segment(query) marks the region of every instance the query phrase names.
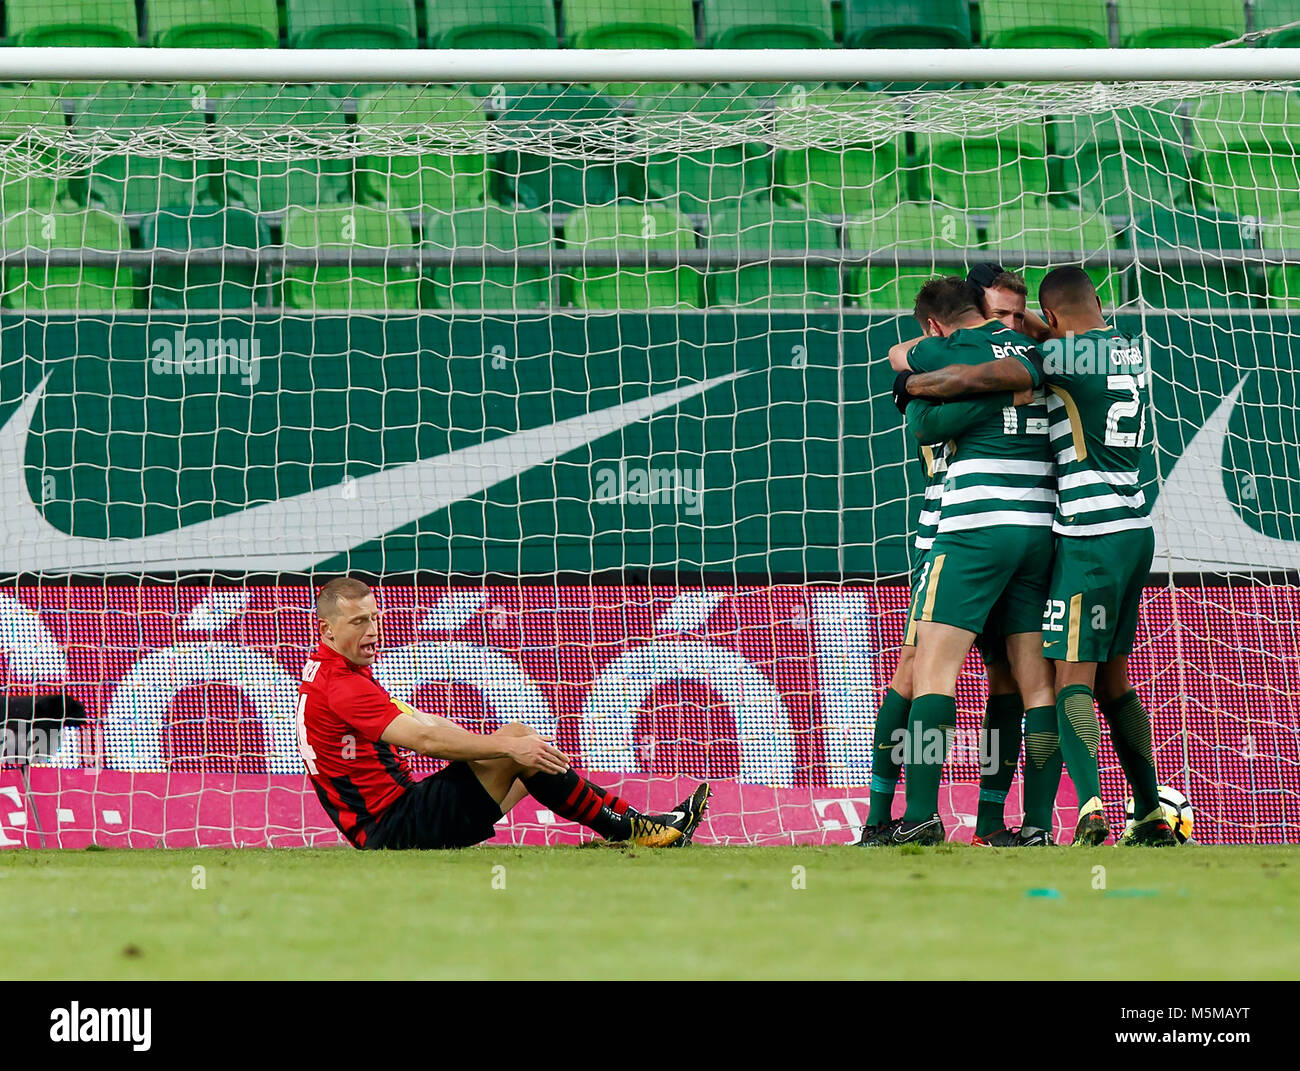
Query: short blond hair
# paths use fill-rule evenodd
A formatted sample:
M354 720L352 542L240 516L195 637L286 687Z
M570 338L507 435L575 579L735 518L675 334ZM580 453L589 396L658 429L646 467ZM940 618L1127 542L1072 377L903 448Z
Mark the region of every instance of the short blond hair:
M371 588L366 583L351 577L340 577L327 582L319 591L316 601L318 619L329 621L338 611L338 604L342 599L359 600L371 594Z

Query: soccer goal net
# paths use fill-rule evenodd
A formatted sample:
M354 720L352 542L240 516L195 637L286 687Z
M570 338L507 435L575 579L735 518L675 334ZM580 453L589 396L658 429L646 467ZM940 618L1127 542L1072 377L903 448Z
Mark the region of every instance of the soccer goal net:
M964 83L717 79L516 81L259 82L249 79L33 81L0 85L2 245L0 404L0 671L10 706L0 778L0 846L341 844L305 779L293 722L298 674L315 640L313 586L347 572L376 582L385 636L376 675L395 696L479 730L514 719L553 735L580 767L639 806L669 806L693 778L715 783L702 843L847 842L865 818L875 712L898 657L922 475L890 396L885 350L918 332L908 313L922 281L991 260L1024 275L1031 307L1048 268L1075 263L1091 271L1111 322L1145 341L1156 547L1132 668L1154 723L1158 775L1193 801L1198 839L1215 844L1300 839L1296 342L1300 328L1300 98L1289 82ZM958 684L959 731L941 795L950 831L967 840L975 809L985 677L973 658ZM581 831L527 801L499 826L506 842L575 842ZM80 700L84 723L23 719L13 697L55 692ZM1103 790L1118 825L1126 788L1110 744L1102 741Z

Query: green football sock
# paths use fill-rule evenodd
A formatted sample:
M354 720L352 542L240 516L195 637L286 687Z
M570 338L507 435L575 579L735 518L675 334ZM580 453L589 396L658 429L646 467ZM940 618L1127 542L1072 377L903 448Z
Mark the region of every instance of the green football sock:
M981 772L975 832L982 837L1005 827L1005 801L1019 762L1021 743L1021 725L1024 712L1020 694L989 695L981 730L981 762L988 762L993 772Z
M1025 731L1024 810L1023 827L1052 830L1054 806L1060 782L1063 762L1058 730L1056 708L1049 706L1030 709L1025 716Z
M898 761L901 751L898 747L901 732L906 729L911 702L891 688L886 691L877 716L873 737L870 807L867 824L875 826L891 820L893 803L902 766Z
M1085 685L1073 683L1057 693L1056 714L1061 749L1065 765L1076 788L1080 806L1092 798L1100 796L1099 774L1097 754L1100 742L1100 725L1095 709L1093 691Z
M1151 721L1135 690L1130 690L1118 699L1102 705L1102 711L1110 729L1112 744L1133 792L1136 816L1141 819L1159 807L1157 776L1153 761Z
M905 757L906 821L926 821L938 811L938 793L949 742L956 725L955 697L938 694L927 694L913 699L909 717L909 735Z

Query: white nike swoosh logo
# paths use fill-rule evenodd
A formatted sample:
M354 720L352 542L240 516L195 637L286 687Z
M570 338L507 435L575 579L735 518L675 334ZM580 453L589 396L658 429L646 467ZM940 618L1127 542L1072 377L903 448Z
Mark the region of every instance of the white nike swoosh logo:
M1300 568L1300 543L1264 535L1247 524L1229 501L1223 483L1223 458L1229 421L1247 376L1227 395L1185 449L1160 491L1153 519L1156 544L1154 568L1166 567L1171 571L1291 569Z
M97 539L69 535L52 526L34 505L26 487L26 442L32 418L49 376L25 399L0 430L0 497L5 543L0 568L9 573L207 570L225 568L238 571L303 571L332 556L365 543L682 402L744 374L735 372L536 428L523 430L476 445L353 479L345 498L339 483L167 532L128 539Z

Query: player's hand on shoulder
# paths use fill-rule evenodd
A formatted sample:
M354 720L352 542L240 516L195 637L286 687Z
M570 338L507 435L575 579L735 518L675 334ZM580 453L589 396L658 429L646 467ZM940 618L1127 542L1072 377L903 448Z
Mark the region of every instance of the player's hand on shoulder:
M978 296L982 313L987 315L985 292L992 284L994 279L1005 271L999 263L988 261L973 264L966 278L967 284L975 291Z
M1012 402L1013 406L1020 406L1032 404L1034 402L1036 392L1034 388L1030 387L1014 392Z
M546 737L530 734L509 738L508 752L511 758L526 769L556 774L563 774L570 768L570 762L567 756L553 745Z
M908 404L913 400L913 396L908 393L907 382L915 373L906 369L899 372L895 378L892 390L894 402L900 413L906 413Z

